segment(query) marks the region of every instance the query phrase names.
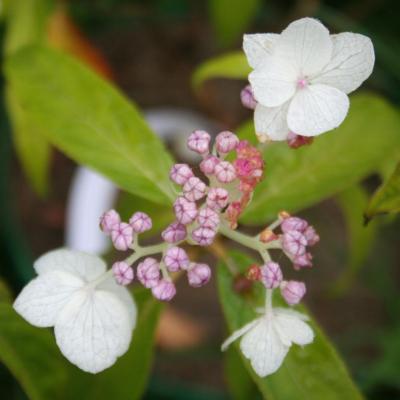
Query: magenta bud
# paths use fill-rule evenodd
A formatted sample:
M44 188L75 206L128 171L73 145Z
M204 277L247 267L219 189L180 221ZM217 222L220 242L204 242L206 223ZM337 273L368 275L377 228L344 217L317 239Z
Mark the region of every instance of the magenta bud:
M101 216L100 221L100 227L103 232L108 235L111 233L112 229L115 225L120 223L121 221L119 214L114 210L113 209L106 212Z
M133 281L134 277L134 272L132 268L125 262L121 261L122 262L115 262L112 267L112 272L117 283L124 286L128 285Z
M207 207L202 209L201 209L198 214L197 220L199 224L203 227L209 228L215 230L216 230L219 224L220 220L218 213L213 210L213 209Z
M155 258L148 257L143 260L137 267L137 277L142 284L147 288L152 288L157 285L160 279L160 267L158 262Z
M282 232L286 233L292 231L298 231L303 233L308 226L308 224L305 220L298 217L289 217L285 219L284 219L281 225Z
M192 231L192 236L193 240L201 246L206 246L211 245L216 235L216 231L210 228L202 227L202 226Z
M295 281L283 281L280 286L282 295L285 300L289 305L293 305L298 304L305 294L306 292L306 287L304 283L303 282Z
M206 264L200 263L194 263L196 264L192 264L191 268L189 269L187 273L189 285L196 288L204 285L208 283L211 277L211 271L210 267Z
M233 133L229 131L223 131L216 136L216 147L219 153L224 154L228 153L236 148L239 143L239 140L237 136Z
M293 230L294 231L289 231L283 234L282 239L282 248L291 258L299 256L304 254L306 250L305 246L307 245L307 240L301 232Z
M200 180L200 179L196 177L192 177L184 184L183 189L184 195L186 199L193 202L198 200L205 196L206 191L206 187L205 183Z
M187 144L188 148L193 151L203 155L207 154L209 151L209 145L211 138L209 134L205 131L201 130L196 130L188 137Z
M183 224L186 225L194 221L197 215L197 210L196 203L189 201L183 197L178 197L174 203L174 209L175 215L178 221Z
M170 281L165 279L161 279L158 283L157 285L152 288L152 292L153 296L159 300L164 301L169 301L174 297L176 293L176 289L174 283Z
M167 268L170 272L176 272L182 269L187 269L190 263L187 254L183 248L177 247L170 247L166 252L163 259L165 264Z
M283 278L282 272L280 267L278 263L272 262L268 262L260 268L261 272L261 279L260 279L265 286L266 288L273 289L277 288L280 284Z
M221 161L215 168L215 174L219 182L224 183L229 183L233 181L236 177L236 172L234 167L230 162L226 161Z
M117 250L126 251L132 243L134 234L133 229L129 224L122 222L121 223L114 225L111 231L111 238L114 246Z
M220 210L228 205L229 194L227 190L223 188L211 188L208 193L206 201L207 206L215 210Z
M169 243L175 243L180 241L186 238L187 233L186 228L184 225L178 222L172 222L161 234L163 240Z
M186 164L176 164L171 168L170 173L170 179L174 182L179 185L184 185L187 181L190 178L194 176L194 175L190 167Z
M309 253L303 253L305 254L294 257L293 262L294 269L298 270L302 268L305 268L312 267L312 255Z
M307 240L308 247L309 246L313 246L319 242L320 238L318 234L316 232L313 226L308 226L306 230L303 233Z
M253 91L250 85L247 85L247 86L243 88L240 94L241 101L243 106L246 108L254 110L255 109L257 105L257 101L254 97Z
M309 137L298 135L290 131L288 134L287 138L287 142L288 146L294 149L296 149L303 146L311 144L313 141L313 137Z
M214 173L215 167L220 161L216 156L210 155L205 158L204 158L200 164L200 170L206 175L211 175Z
M141 212L137 212L133 214L134 215L130 218L129 223L135 233L141 233L151 229L152 227L152 221L150 217L145 213Z

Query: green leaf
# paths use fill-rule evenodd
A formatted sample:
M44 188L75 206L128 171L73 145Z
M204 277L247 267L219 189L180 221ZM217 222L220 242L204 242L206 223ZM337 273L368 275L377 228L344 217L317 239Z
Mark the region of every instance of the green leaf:
M106 176L127 191L158 203L164 203L172 200L173 194L167 173L172 163L171 158L156 135L150 129L137 109L110 84L70 57L57 51L37 46L30 46L18 52L8 59L6 66L6 74L15 98L26 114L28 119L46 136L49 141L77 162L91 167Z
M46 194L48 187L48 170L50 158L50 147L46 138L38 132L34 124L29 122L23 110L17 102L15 97L9 87L7 87L6 94L6 101L13 129L13 135L16 151L23 168L24 172L36 193L42 196Z
M363 218L363 213L368 201L368 196L366 192L360 185L356 185L339 194L337 198L338 203L343 213L347 228L349 248L348 257L348 261L344 271L334 286L334 293L338 295L343 293L350 288L359 271L365 263L372 249L377 232L377 224L372 224L365 226Z
M253 199L245 213L243 221L250 223L259 223L272 218L281 210L296 211L312 205L347 188L378 170L381 164L389 158L400 158L400 137L398 133L400 125L400 116L397 110L377 95L369 94L360 94L352 97L349 115L341 126L333 131L317 137L312 145L303 147L296 150L291 149L284 143L275 143L267 147L264 154L266 162L266 171L264 180L257 188ZM254 128L253 123L248 123L238 132L241 137L254 140Z
M284 400L288 399L305 400L351 400L362 399L361 395L352 381L344 364L328 339L311 317L310 323L316 335L314 342L304 347L293 345L285 359L283 364L277 372L265 378L258 377L252 369L249 362L242 356L243 361L250 374L265 398L269 400ZM230 332L238 329L258 316L253 309L263 305L265 291L259 284L249 297L240 296L233 289L233 281L232 276L222 261L218 267L218 287L223 310ZM242 272L254 261L246 256L235 252L230 255ZM298 307L299 311L309 314L304 307ZM275 296L274 303L282 303L281 299Z
M233 43L247 28L255 16L261 4L261 0L209 0L209 13L214 30L216 33L218 42L223 46L227 46Z
M370 201L367 209L365 213L367 218L370 219L379 214L388 213L392 212L396 213L400 211L400 163L398 163L393 174L389 178L376 192L373 196Z
M199 66L197 68L194 72L192 78L192 83L195 89L197 89L207 80L217 78L246 79L251 70L243 53L238 51L236 52L231 52L206 61Z

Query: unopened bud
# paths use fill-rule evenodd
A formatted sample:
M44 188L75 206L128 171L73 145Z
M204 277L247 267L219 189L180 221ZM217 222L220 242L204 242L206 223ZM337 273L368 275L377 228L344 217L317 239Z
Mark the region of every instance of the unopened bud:
M185 225L182 224L178 222L172 222L161 234L163 240L169 243L175 243L180 241L186 238L187 233Z
M207 154L209 151L209 145L211 138L209 134L205 131L201 130L196 130L189 136L187 141L187 145L189 149L203 155Z
M122 222L121 223L114 225L111 232L111 237L114 247L118 250L124 251L129 248L133 241L133 233L134 235L133 229L129 224Z
M200 179L196 177L192 177L184 184L183 188L184 196L185 196L187 200L194 202L200 199L205 196L206 191L206 187L205 183L200 180Z
M160 267L158 262L155 258L148 257L140 263L137 268L137 276L140 282L147 288L151 288L157 285L160 279Z
M152 288L152 292L153 296L159 300L164 301L169 301L175 296L176 292L176 288L173 282L170 281L165 279L161 279L158 283L157 285Z
M103 232L108 235L111 233L113 227L121 222L121 220L119 214L113 209L106 212L101 216L100 221L100 227Z
M125 262L121 261L123 262L115 262L112 267L112 272L117 283L121 285L128 285L133 281L134 277L134 272L132 268Z
M166 252L163 260L166 266L170 272L176 272L182 269L187 269L189 265L189 259L185 250L179 247L170 247Z
M306 292L306 287L304 283L303 282L295 281L283 281L280 286L282 295L285 300L289 305L293 305L298 304L305 294Z
M129 223L132 227L135 233L141 233L151 229L152 225L152 221L150 217L146 214L142 212L137 212L130 218Z
M198 288L208 283L211 277L211 271L210 267L206 264L202 263L196 263L191 266L191 267L188 271L188 281L190 286Z
M272 262L268 262L263 266L261 268L261 280L265 286L266 288L273 289L278 287L282 281L283 277L281 269L278 263Z
M278 239L278 235L277 235L270 229L266 228L260 233L259 237L260 241L264 243L268 243L270 242Z
M247 85L247 86L243 88L240 94L241 102L244 107L253 110L255 109L257 105L257 101L254 97L253 91L250 85Z
M230 162L226 161L221 161L215 168L215 174L219 182L224 183L229 183L236 179L236 172L234 167Z
M171 168L170 173L170 178L171 180L179 185L184 185L188 180L189 179L194 176L193 172L190 167L186 164L176 164Z
M217 151L222 154L226 154L235 149L239 143L239 140L237 136L233 133L229 131L223 131L216 136L216 141L215 139Z

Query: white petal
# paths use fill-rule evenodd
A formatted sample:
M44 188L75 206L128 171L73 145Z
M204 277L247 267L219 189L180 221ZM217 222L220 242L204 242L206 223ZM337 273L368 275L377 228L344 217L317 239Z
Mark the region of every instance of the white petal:
M62 248L48 252L35 261L34 268L39 275L49 271L60 270L69 272L84 279L87 282L95 279L100 275L104 273L106 269L106 265L102 259L96 256L79 251L66 249Z
M258 103L255 110L254 117L255 126L256 134L259 138L265 137L277 141L286 140L289 130L287 123L287 117L289 102L287 102L280 106L274 107L266 107Z
M249 323L245 325L241 328L233 332L231 336L230 336L225 340L221 346L221 351L225 351L230 345L231 344L246 333L255 326L258 322L258 320L254 320Z
M246 55L249 65L254 69L259 66L264 62L266 58L272 54L273 46L276 40L280 36L277 34L245 34L243 37L243 49Z
M346 94L335 88L329 86L318 84L314 84L298 91L290 103L288 114L288 125L290 130L297 134L305 136L315 136L335 128L342 123L347 114L349 106L349 100Z
M314 333L310 326L300 318L296 315L291 314L284 312L280 312L275 310L275 317L273 320L274 326L281 338L282 342L289 346L293 343L300 345L305 345L311 343L314 339Z
M132 330L136 325L137 313L137 308L133 298L131 294L127 288L123 286L117 284L113 276L110 275L108 279L107 279L99 285L97 286L97 290L107 290L114 294L124 303L127 308L130 318L131 326Z
M370 75L373 69L375 58L373 45L370 39L364 35L352 33L342 33L340 34L331 36L333 43L333 53L332 58L322 71L314 78L312 78L312 82L325 84L336 88L346 93L350 93L359 87Z
M244 355L249 359L254 370L260 377L264 377L273 373L279 369L289 349L289 346L284 345L272 325L271 320L262 317L255 326L247 333L243 337L240 344L241 349Z
M257 69L250 73L249 77L249 81L253 90L254 96L257 101L263 105L269 107L275 107L281 105L293 96L296 90L297 72L292 65L282 58L274 57L270 58L268 62L261 68Z
M80 278L63 271L55 271L45 273L32 280L29 284L25 286L14 302L14 309L24 318L30 323L35 326L42 327L49 327L54 325L60 312L70 299L72 295L85 284Z
M296 66L299 73L303 77L320 71L328 63L331 58L333 45L328 30L318 20L310 18L303 18L292 23L284 30L276 42L274 49L274 56L284 57L290 63Z
M80 291L72 297L68 304L63 308L55 325L55 334L57 343L62 353L69 361L85 371L93 373L99 372L113 365L118 357L128 350L131 339L132 332L129 312L126 306L116 295L104 290L85 289Z

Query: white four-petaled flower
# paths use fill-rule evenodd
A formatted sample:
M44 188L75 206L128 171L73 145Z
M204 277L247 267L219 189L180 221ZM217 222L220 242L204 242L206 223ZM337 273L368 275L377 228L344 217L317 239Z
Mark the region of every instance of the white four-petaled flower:
M257 103L254 116L256 133L260 140L286 140L289 131L304 136L315 136L337 127L342 123L348 111L349 101L347 94L357 89L372 72L375 57L371 40L364 35L347 32L333 35L317 20L310 18L303 18L292 23L280 34L258 34L244 35L243 47L250 66L254 69L248 77Z
M72 363L87 372L96 373L101 371L115 363L116 359L128 350L133 330L136 323L136 306L127 289L116 284L112 274L106 274L106 264L98 257L80 252L64 249L59 249L45 254L35 262L34 267L38 275L24 288L15 301L14 306L15 310L31 324L38 327L53 327L57 343L64 356Z
M260 377L264 377L277 371L281 365L292 344L294 343L302 346L310 343L314 340L314 335L313 331L306 322L307 316L290 309L278 308L274 308L264 314L259 318L254 320L232 334L222 345L222 351L226 350L231 343L241 337L240 348L245 357L250 360L253 369Z

